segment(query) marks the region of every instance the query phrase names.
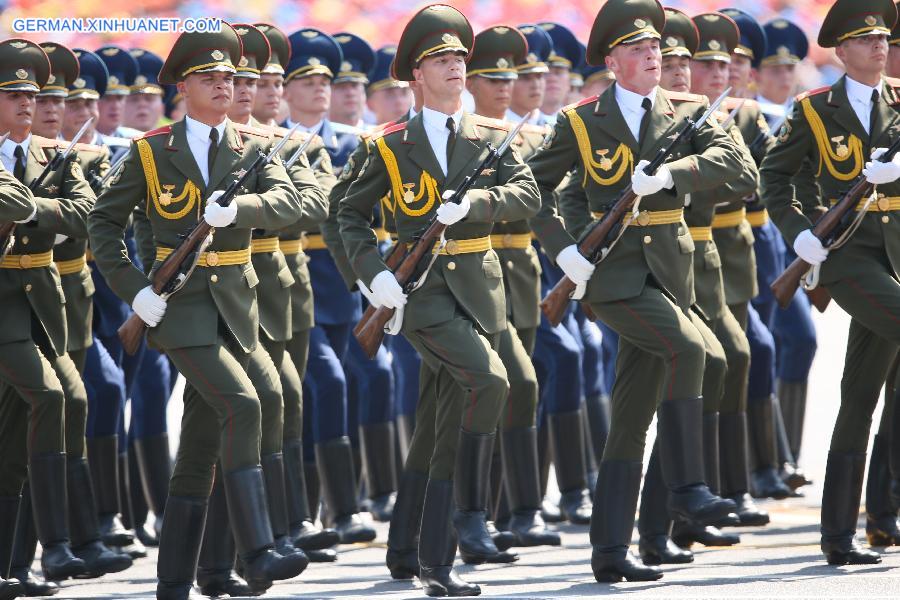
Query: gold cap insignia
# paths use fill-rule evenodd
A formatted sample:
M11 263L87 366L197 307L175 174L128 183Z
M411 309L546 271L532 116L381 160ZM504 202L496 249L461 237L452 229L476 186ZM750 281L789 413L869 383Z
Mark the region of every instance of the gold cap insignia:
M784 29L788 28L789 24L786 20L782 19L780 19L773 22L772 26L777 29Z
M249 31L249 29L245 28L236 28L235 31L238 35L242 36L246 35Z
M10 43L11 46L16 49L22 49L26 47L28 43L24 42L16 41Z
M389 47L384 48L383 51L386 54L391 55L395 55L396 53L396 47L389 46Z
M351 63L347 61L343 61L341 65L341 70L342 72L346 72L351 71L353 67Z
M877 21L875 17L871 15L868 15L864 20L865 24L869 26L873 26L875 25Z
M238 66L242 67L246 67L249 63L249 62L246 56L242 56L239 62Z
M110 57L115 55L118 54L119 50L118 48L107 48L103 50L103 54Z
M666 45L670 47L674 47L678 45L678 42L676 38L672 36L670 36L666 38Z
M780 57L789 57L790 55L790 50L785 46L779 46L776 51L777 55Z
M493 31L499 35L504 35L509 32L509 28L503 26L493 27Z
M46 54L49 54L55 51L57 47L53 45L45 45L47 46L41 45L42 49L44 50Z
M352 37L348 35L342 35L340 36L336 36L335 39L338 42L342 44L346 44L352 40Z
M497 67L501 69L505 69L509 67L509 63L506 59L502 57L498 59L496 63Z
M719 20L719 19L718 15L712 14L707 14L703 16L704 20L708 22L715 22Z
M319 33L317 31L311 30L305 30L300 34L304 37L310 39L317 37L318 37Z
M721 48L721 44L716 40L712 40L707 44L710 49L715 51L720 49Z
M133 49L128 52L134 57L139 57L144 55L145 51L142 49Z
M643 19L639 18L635 19L633 23L635 27L639 28L643 28L647 26L647 22Z
M523 27L518 28L522 33L526 35L530 35L534 30L534 26L527 26Z
M47 82L47 84L51 84L55 83L56 79L56 76L51 74L52 75L49 75Z
M86 84L85 80L79 77L74 82L74 87L80 89L80 88L84 88Z
M143 85L147 83L148 81L146 76L142 75L138 75L135 80L135 84L138 85Z
M119 84L119 79L115 76L113 75L108 78L108 81L109 85L114 86Z
M318 66L322 63L321 62L317 57L310 57L307 61L308 64L312 66Z
M454 35L449 33L442 34L442 41L446 44L461 44L458 38Z
M211 52L211 56L214 60L219 61L220 61L224 59L224 54L219 50L213 50L215 51Z
M17 78L22 79L26 79L28 75L28 72L24 69L18 69L15 74Z
M526 59L527 63L537 63L538 61L538 56L534 53L529 53Z
M270 28L270 26L265 24L260 24L256 25L257 29L264 32L269 30Z

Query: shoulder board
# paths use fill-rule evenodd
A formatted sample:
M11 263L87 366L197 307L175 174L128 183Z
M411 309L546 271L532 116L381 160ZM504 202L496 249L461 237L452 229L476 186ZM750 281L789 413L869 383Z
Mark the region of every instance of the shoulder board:
M264 130L254 127L248 125L240 124L232 122L232 126L240 133L245 134L268 138L270 134Z
M561 112L565 112L570 110L576 108L589 104L596 102L599 98L599 95L595 95L590 97L585 98L578 102L570 104L566 106L562 107Z
M743 108L758 108L759 104L756 100L747 98L727 97L723 103L723 108L729 111L732 110L743 103Z
M706 97L701 95L689 93L664 90L665 95L670 101L679 102L696 102L705 103L708 101Z
M101 146L97 145L90 144L84 143L77 143L74 150L81 152L91 152L100 153L104 152L105 148Z
M360 137L363 141L368 142L382 135L384 131L389 127L398 123L395 120L372 126L369 130L360 133Z
M374 141L378 139L400 131L404 131L406 128L406 121L401 123L396 123L388 126L378 132L373 132L371 136L371 140Z
M171 133L172 127L171 125L165 125L165 126L145 132L141 137L136 139L142 139L155 136L162 135L167 135Z
M822 86L822 87L811 90L804 92L796 96L795 101L799 102L808 97L821 94L830 91L831 86Z
M508 122L472 114L471 116L475 117L476 124L479 126L497 130L509 131L513 124Z

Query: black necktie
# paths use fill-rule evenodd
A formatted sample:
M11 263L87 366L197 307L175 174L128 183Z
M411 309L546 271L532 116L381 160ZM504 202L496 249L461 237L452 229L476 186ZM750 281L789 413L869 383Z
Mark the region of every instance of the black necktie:
M638 143L644 136L648 125L650 120L649 116L652 109L652 104L650 99L645 97L642 101L642 107L644 111L641 121L639 130Z
M878 90L873 90L871 98L872 103L870 115L869 132L870 141L876 134L876 126L878 122L879 105L881 98Z
M15 162L13 174L20 182L24 182L25 169L26 164L24 156L24 151L21 145L16 145L14 151Z
M456 140L456 130L455 123L452 117L447 117L446 126L448 128L449 132L446 149L446 161L448 172L449 170L450 160Z
M210 145L208 151L208 182L211 178L212 172L218 150L219 138L218 130L216 128L212 128L209 135L210 141Z

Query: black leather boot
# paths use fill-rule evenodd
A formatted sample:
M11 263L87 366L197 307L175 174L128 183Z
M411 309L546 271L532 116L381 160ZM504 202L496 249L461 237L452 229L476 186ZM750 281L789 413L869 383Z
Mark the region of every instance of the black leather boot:
M585 399L586 414L585 414L596 464L599 466L605 447L609 432L610 416L610 399L608 395L604 394L590 394Z
M671 541L669 534L672 523L667 508L668 489L663 481L659 455L659 445L654 443L644 480L644 484L641 494L638 524L639 538L639 553L645 565L680 564L692 562L694 558L692 553L681 549Z
M581 410L548 415L548 422L556 476L561 495L559 509L563 519L573 524L585 525L590 523L592 504L586 481L586 470L584 450L584 435L583 414Z
M262 469L256 466L231 471L225 474L224 481L229 515L238 552L244 566L243 575L252 590L259 592L264 591L270 587L273 581L290 579L300 574L308 564L308 558L300 551L283 557L274 551L274 543L268 511Z
M196 596L191 591L196 572L206 518L207 498L171 496L167 499L165 515L162 526L157 565L157 600L185 600Z
M827 464L821 512L821 548L829 564L834 565L857 564L874 564L882 562L879 554L861 547L854 541L866 460L866 453L849 453L829 452Z
M119 503L122 510L122 523L126 530L133 531L135 540L130 544L118 549L134 558L147 557L147 546L157 547L159 542L159 534L162 524L162 517L155 517L153 525L147 523L149 508L140 478L140 469L135 452L133 442L126 453L119 452L119 474L120 484Z
M895 545L900 545L900 529L898 525L897 511L891 507L889 489L890 483L889 462L889 436L878 432L874 439L866 486L866 534L870 546L878 546L883 547Z
M705 480L712 493L724 498L725 496L721 491L721 472L719 438L719 425L720 415L716 412L703 412L703 455ZM739 516L733 511L713 524L718 527L726 527L739 526L741 522Z
M308 503L303 457L302 439L285 440L283 447L285 483L290 533L293 544L306 552L312 562L331 562L336 559L336 554L332 550L326 555L330 560L317 561L321 551L329 549L340 542L338 533L332 529L321 529L314 524Z
M537 427L525 427L501 431L501 446L505 475L505 487L510 509L510 513L507 528L515 537L516 546L558 546L561 542L559 533L548 529L541 515L541 502L538 463L537 440Z
M30 597L51 596L59 593L59 586L55 583L38 577L30 570L35 558L37 543L37 537L31 503L30 486L26 483L19 506L11 557L9 565L9 577L18 580L22 585L22 595ZM0 514L13 514L15 510L11 503L13 499L7 498L0 498ZM0 539L8 539L8 533L4 533ZM1 571L0 575L5 576Z
M24 595L24 589L20 581L14 578L7 580L0 577L0 600L12 600Z
M315 450L319 476L327 508L342 544L361 542L369 542L375 539L376 533L374 529L363 522L358 504L356 478L352 450L349 438L342 437L316 444Z
M726 533L714 526L706 526L692 522L688 522L680 519L675 521L672 528L671 537L674 543L681 548L689 549L695 542L707 547L726 547L740 543L740 535L733 533Z
M113 552L101 541L99 526L88 463L85 457L67 460L67 481L69 518L72 550L74 555L84 561L86 570L82 577L93 578L99 577L107 573L114 573L122 571L132 566L132 560L130 556Z
M395 468L395 461L386 459L395 455L395 447L396 435L394 428L394 422L381 423L359 426L360 441L367 493L369 501L369 511L374 520L382 522L390 521L396 498L397 484L397 474Z
M282 452L261 456L261 465L263 472L272 531L275 543L275 549L279 554L285 555L303 551L295 547L289 533L287 506L284 473L284 462Z
M791 489L783 482L778 473L777 444L775 427L774 400L772 396L748 400L747 414L749 433L753 440L753 446L755 453L755 467L751 475L751 494L757 498L766 498L783 499L791 496Z
M719 445L721 484L721 495L735 502L737 508L735 512L739 518L741 526L762 526L768 524L770 520L768 513L758 508L749 494L749 472L747 456L748 446L746 413L719 414ZM717 523L718 527L724 525Z
M126 546L132 543L134 536L124 526L120 517L118 460L118 435L90 438L86 438L87 451L94 492L97 504L101 538L104 544L117 547Z
M427 483L423 509L419 542L419 556L420 566L419 579L427 596L451 597L480 595L481 591L479 585L469 583L460 578L453 568L453 564L456 550L456 529L452 522L454 507L454 481L430 479Z
M406 469L401 475L397 498L389 527L386 558L386 564L393 579L410 579L419 574L419 559L418 555L419 533L428 478L426 474Z
M657 567L644 565L628 550L634 526L634 516L637 503L641 477L642 465L640 461L605 460L599 464L597 484L594 495L594 513L591 520L590 539L592 546L591 566L596 581L603 583L614 583L625 579L629 581L652 581L660 579L664 573Z
M803 493L798 490L799 488L812 483L798 466L791 448L789 437L784 421L779 396L773 396L773 410L776 439L778 474L782 481L792 492L790 497L803 497Z
M705 481L703 439L697 432L702 426L702 397L688 399L663 401L658 408L658 435L662 474L669 490L668 505L670 516L702 524L709 524L727 517L736 509L735 503L720 497L711 492Z
M230 522L221 471L217 467L216 476L210 496L206 516L207 526L204 531L202 544L197 565L197 584L203 594L210 597L257 595L247 583L235 573L235 545Z
M139 473L130 472L130 477L139 477L145 497L149 500L150 508L154 513L160 525L164 512L172 470L170 450L168 434L164 433L159 435L134 440L134 451Z
M489 493L490 471L495 434L477 434L460 429L455 471L459 475L454 482L456 508L453 519L457 534L460 553L466 564L479 564L495 558L500 553L487 529L487 501Z
M776 392L780 407L789 447L795 463L798 461L801 448L806 406L808 386L806 381L798 382L788 382L778 379Z
M84 561L74 556L70 549L67 522L66 457L64 453L58 453L31 458L29 465L29 478L33 511L37 533L42 546L41 562L44 578L57 581L84 574L86 570Z
M564 521L559 508L558 503L551 501L546 495L549 476L549 471L552 460L552 454L550 446L550 442L549 425L545 423L538 428L538 459L541 502L541 517L548 523L558 523Z

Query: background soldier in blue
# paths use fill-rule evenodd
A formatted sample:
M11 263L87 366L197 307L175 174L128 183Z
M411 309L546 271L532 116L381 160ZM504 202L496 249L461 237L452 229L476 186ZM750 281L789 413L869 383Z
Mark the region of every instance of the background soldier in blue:
M141 48L133 48L128 51L138 61L138 72L133 83L130 88L130 92L126 100L125 115L125 126L141 132L149 130L162 125L161 121L164 116L163 88L158 81L158 74L163 64L163 59L156 54Z
M120 47L111 45L99 48L94 52L105 64L109 75L106 92L98 101L98 120L96 126L98 133L105 136L125 138L131 138L143 132L124 126L126 103L139 70L139 66L136 59L127 51Z

